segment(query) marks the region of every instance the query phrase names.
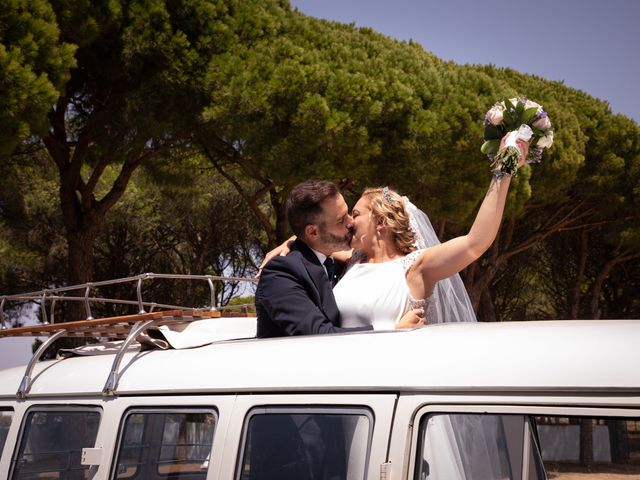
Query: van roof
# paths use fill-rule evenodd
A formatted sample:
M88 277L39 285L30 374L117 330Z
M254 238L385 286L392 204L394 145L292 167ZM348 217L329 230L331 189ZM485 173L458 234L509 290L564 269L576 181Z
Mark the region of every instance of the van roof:
M640 395L640 322L632 320L572 321L437 324L410 331L357 333L280 338L223 341L196 348L180 350L159 350L126 354L120 368L121 374L117 389L119 395L190 392L199 393L314 391L422 391L443 392L468 391L487 392L503 390L573 392L585 389L609 394ZM29 397L78 396L100 396L115 356L110 354L40 362L36 365ZM24 373L23 366L0 371L0 398L14 397Z

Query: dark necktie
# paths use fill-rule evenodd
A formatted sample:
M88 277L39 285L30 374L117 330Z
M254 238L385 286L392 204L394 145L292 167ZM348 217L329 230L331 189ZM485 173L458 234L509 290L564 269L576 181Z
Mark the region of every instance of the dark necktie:
M333 260L331 257L327 257L324 262L324 266L325 266L328 278L333 288L336 282L335 273L335 265Z

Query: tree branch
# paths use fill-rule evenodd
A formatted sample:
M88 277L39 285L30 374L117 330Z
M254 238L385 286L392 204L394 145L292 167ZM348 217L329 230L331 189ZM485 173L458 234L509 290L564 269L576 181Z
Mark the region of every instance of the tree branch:
M208 148L205 143L201 142L201 146L202 150L205 155L220 174L231 183L248 205L267 235L270 245L275 245L276 233L268 217L259 209L257 201L261 197L272 188L272 185L267 185L250 196L238 181L225 171Z

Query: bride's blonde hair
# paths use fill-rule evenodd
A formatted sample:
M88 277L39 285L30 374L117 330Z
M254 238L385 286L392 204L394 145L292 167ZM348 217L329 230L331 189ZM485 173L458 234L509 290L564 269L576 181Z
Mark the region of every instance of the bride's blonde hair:
M415 238L415 233L411 227L409 217L405 209L402 197L396 192L386 187L382 188L368 188L361 194L370 198L370 208L373 216L377 219L382 218L397 248L405 255L417 249L414 244Z

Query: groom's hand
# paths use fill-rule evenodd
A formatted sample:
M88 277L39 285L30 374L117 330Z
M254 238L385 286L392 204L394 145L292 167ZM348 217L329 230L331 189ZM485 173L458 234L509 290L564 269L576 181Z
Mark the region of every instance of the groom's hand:
M425 325L425 321L424 317L425 313L423 308L418 308L416 309L412 309L405 313L398 323L394 324L396 329L407 329L416 328Z

